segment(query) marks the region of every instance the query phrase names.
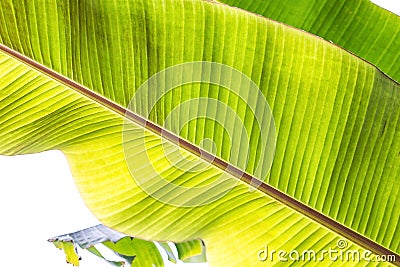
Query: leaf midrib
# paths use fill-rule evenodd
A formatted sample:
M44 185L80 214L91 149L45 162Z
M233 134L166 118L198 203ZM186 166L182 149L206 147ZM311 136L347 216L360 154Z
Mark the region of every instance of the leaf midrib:
M313 220L359 245L379 255L394 255L397 261L392 263L400 267L400 256L392 251L338 222L318 211L308 206L279 190L269 185L222 159L208 152L173 133L168 130L163 128L152 122L95 92L76 82L37 62L0 43L0 50L12 57L35 69L48 77L65 85L75 91L89 98L101 106L150 131L202 159L238 179L244 182L255 189L267 195Z

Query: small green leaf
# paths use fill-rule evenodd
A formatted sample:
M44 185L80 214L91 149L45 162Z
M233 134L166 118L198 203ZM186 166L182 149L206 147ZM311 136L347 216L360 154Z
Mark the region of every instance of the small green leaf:
M63 250L66 256L66 261L71 264L75 266L79 266L79 262L81 259L79 255L78 254L77 249L75 243L72 238L68 237L68 235L64 235L66 236L61 236L57 238L53 239L49 239L48 241L53 243L54 244L56 248Z
M205 247L201 240L193 240L189 241L176 243L176 247L178 252L178 258L184 262L206 262L205 253Z
M167 254L168 258L168 260L174 263L177 263L177 260L169 244L167 243L169 242L157 242L164 250Z

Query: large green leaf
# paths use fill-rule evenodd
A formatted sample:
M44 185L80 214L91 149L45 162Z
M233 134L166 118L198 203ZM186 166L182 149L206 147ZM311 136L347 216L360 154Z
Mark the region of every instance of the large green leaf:
M400 40L400 17L376 5L369 0L352 0L354 1L330 0L315 1L279 0L218 0L221 2L238 7L293 26L314 34L341 46L361 57L373 63L398 82L400 82Z
M400 253L399 205L400 170L399 85L386 77L374 67L329 43L297 30L230 7L205 1L138 1L132 2L84 1L65 3L50 1L29 1L22 5L7 1L1 1L0 24L0 42L75 81L70 81L3 46L0 59L2 71L0 93L0 153L9 155L38 152L58 148L66 154L79 189L88 206L104 224L124 233L148 239L181 241L202 238L207 246L207 258L213 266L265 266L256 256L266 245L271 250L313 250L335 249L338 241L346 237L350 240L346 250L368 248L379 254ZM222 86L196 83L178 87L163 96L152 110L150 105L152 98L165 92L158 90L187 78L187 73L176 72L174 77L165 77L158 86L134 99L130 106L136 113L125 112L139 86L153 74L175 64L202 60L226 64L250 77L263 93L248 96L246 104L234 91ZM270 134L270 124L257 124L249 106L263 104L264 96L271 106L275 121L277 138L275 158L270 172L268 161L259 156L269 148L259 137L266 131ZM245 93L249 85L234 76L235 70L228 76L217 67L203 70L199 75L238 85ZM205 137L214 140L216 159L207 165L208 156L198 161L198 146ZM192 186L213 185L199 198L195 189L183 193L175 188L165 187L161 177L176 185ZM212 101L188 106L184 104L187 99L215 99L231 108L222 109ZM141 177L157 196L182 205L169 205L155 199L144 191ZM161 139L156 123L176 134ZM227 111L232 109L243 123L242 128ZM248 142L236 142L244 133L251 137ZM184 205L199 199L204 202L199 206ZM150 110L149 121L143 121L137 114L145 116ZM269 185L285 190L288 195L282 194ZM266 106L254 112L264 114ZM221 198L209 203L205 202L217 196ZM181 170L187 165L191 167L190 172ZM338 261L331 264L340 266L343 262ZM252 184L255 190L248 190L252 179ZM194 77L199 73L188 73Z

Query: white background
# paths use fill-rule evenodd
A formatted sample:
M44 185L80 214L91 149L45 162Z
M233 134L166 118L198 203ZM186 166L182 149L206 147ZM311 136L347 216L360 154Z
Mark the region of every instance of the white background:
M88 210L82 201L76 189L65 158L61 152L51 151L40 154L11 157L0 156L0 238L0 266L32 266L51 267L58 266L62 267L72 266L65 263L65 257L63 253L55 249L53 245L45 241L51 237L75 231L95 225L99 223L96 219ZM80 255L84 257L81 263L81 267L92 267L111 266L91 254L80 251ZM374 0L374 2L380 2L382 6L400 15L400 0ZM206 264L181 264L175 265L171 263L166 266L209 266Z

